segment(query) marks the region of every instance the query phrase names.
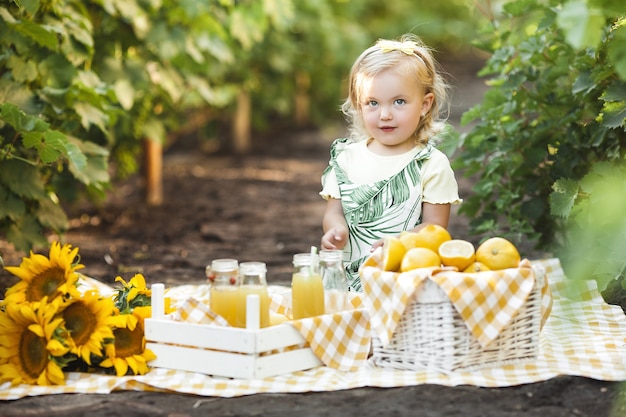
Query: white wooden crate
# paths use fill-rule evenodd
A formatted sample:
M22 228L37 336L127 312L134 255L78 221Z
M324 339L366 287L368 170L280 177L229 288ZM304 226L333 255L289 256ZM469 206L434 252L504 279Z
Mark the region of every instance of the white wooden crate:
M255 295L248 296L247 329L211 325L188 323L171 320L164 313L163 284L153 284L152 289L152 317L145 320L146 347L154 352L157 358L149 363L149 366L203 373L214 376L247 379L263 378L313 368L324 364L313 352L304 338L295 327L286 323L259 329L258 303L260 299Z

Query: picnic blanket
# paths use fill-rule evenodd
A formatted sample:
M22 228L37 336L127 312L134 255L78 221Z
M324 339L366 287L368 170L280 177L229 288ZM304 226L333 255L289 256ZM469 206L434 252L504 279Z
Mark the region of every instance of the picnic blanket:
M118 377L98 374L67 373L65 385L44 387L27 385L11 386L7 383L0 386L0 400L9 400L30 396L65 393L94 393L105 394L117 390L153 391L186 393L204 396L231 397L261 393L297 393L315 391L329 391L363 387L395 387L425 384L436 384L448 386L471 385L486 387L502 387L542 381L561 375L572 375L610 381L626 381L626 317L620 307L606 304L601 297L595 281L573 282L566 279L558 259L531 261L546 270L553 302L551 312L541 332L538 358L535 362L490 368L469 372L438 373L431 371L418 372L378 368L367 361L354 370L341 370L329 365L269 378L248 380L219 378L197 373L154 368L147 375ZM198 298L207 290L200 286L187 285L171 288L167 295L176 300L186 299L191 294Z

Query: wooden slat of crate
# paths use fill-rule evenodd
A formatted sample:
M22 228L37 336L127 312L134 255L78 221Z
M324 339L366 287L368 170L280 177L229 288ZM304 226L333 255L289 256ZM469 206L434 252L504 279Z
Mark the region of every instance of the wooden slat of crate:
M239 353L259 353L306 343L306 341L296 328L288 324L280 324L258 330L250 330L246 329L180 322L167 319L145 319L145 336L147 341L155 341L164 343L191 346L208 349L233 351Z
M262 356L251 354L238 354L234 352L206 350L190 347L170 345L159 343L147 343L147 347L155 353L157 357L150 365L164 368L196 372L214 376L233 378L249 379L264 378L316 367L323 364L313 353L308 347Z

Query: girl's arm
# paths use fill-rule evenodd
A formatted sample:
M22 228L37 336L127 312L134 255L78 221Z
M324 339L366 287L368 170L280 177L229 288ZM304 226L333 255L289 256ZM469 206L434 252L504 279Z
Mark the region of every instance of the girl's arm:
M321 248L329 250L338 249L343 249L347 242L348 238L348 227L345 218L342 205L341 200L337 199L329 198L326 207L323 218L323 228L324 234L321 240Z
M429 224L436 224L441 226L447 228L449 222L451 209L451 204L442 204L422 203L422 222L415 228L411 231L417 231Z

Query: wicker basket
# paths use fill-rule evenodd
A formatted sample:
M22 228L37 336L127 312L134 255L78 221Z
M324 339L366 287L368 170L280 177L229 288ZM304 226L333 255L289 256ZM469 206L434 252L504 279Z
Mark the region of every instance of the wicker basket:
M429 370L446 373L458 370L470 371L488 367L494 367L523 362L537 358L542 316L541 306L542 290L545 280L545 271L541 268L533 268L536 281L533 289L518 313L487 348L483 348L471 333L446 295L433 281L425 280L422 292L408 304L389 344L383 347L380 339L375 334L372 339L373 354L371 359L375 365L381 367L416 371Z

